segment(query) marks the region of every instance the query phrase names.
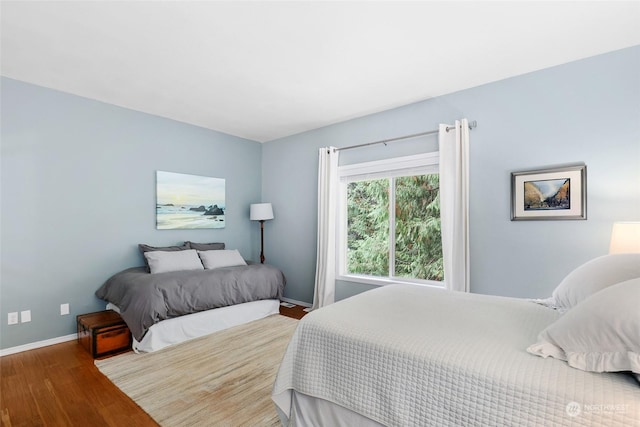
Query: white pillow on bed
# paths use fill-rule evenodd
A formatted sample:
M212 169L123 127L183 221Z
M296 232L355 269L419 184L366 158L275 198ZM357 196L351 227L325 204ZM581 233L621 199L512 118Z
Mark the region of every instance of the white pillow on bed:
M553 292L551 299L545 300L548 304L562 311L570 309L591 295L613 284L640 277L640 254L631 253L627 254L612 254L599 257L585 263L575 269L566 276Z
M247 266L246 262L242 257L237 249L232 250L219 250L197 251L200 258L205 269L212 269L235 266Z
M544 330L538 336L538 342L527 349L529 353L544 357L551 357L567 361L570 366L586 371L597 372L607 372L630 371L640 375L640 278L636 278L609 287L592 295L574 307Z
M166 272L188 270L203 270L204 268L202 263L199 258L196 250L183 250L170 252L164 251L153 251L143 252L149 266L151 274L163 273Z

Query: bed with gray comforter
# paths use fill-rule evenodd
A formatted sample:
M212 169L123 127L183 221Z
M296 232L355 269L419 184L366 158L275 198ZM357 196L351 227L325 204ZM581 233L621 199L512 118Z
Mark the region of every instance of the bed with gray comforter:
M201 270L179 271L155 274L149 274L147 267L136 267L127 269L112 276L95 292L96 296L117 306L123 319L127 324L134 338L140 341L150 327L160 321L180 316L217 308L266 299L281 299L286 281L284 275L278 268L264 264L250 264L246 266L223 267L211 270Z

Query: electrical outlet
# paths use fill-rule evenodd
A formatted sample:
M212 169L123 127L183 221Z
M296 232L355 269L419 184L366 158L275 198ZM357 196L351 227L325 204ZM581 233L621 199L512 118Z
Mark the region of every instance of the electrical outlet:
M69 304L70 303L65 303L60 305L60 314L63 315L68 315L70 311Z
M13 325L18 324L18 312L12 312L8 313L8 325Z
M31 311L29 310L25 310L27 311L21 311L20 313L21 323L31 322Z

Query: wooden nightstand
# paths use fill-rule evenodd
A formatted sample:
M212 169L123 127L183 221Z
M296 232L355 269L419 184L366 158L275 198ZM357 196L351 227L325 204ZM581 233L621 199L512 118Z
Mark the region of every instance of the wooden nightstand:
M298 320L305 316L309 312L304 311L305 307L297 305L293 305L293 307L288 307L280 305L279 311L281 315L293 318L298 319Z
M131 348L132 340L131 334L126 324L117 312L110 310L103 311L79 315L78 314L77 319L78 342L95 358L99 358L127 351Z

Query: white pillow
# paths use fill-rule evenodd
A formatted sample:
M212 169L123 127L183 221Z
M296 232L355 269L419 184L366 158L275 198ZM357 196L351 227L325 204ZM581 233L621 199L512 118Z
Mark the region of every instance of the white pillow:
M630 253L628 254L611 254L596 258L578 267L566 276L553 292L550 303L562 311L570 309L591 295L613 284L640 277L640 254Z
M163 273L166 272L188 270L202 270L204 269L196 250L183 250L170 252L164 251L153 251L143 252L149 266L151 274Z
M209 250L207 251L197 251L202 263L206 269L214 269L223 267L240 266L246 266L247 264L240 254L238 250Z
M544 357L551 357L567 361L570 366L586 371L603 372L631 371L640 375L640 277L614 285L592 295L574 307L539 334L537 343L530 346L527 351L532 354Z

